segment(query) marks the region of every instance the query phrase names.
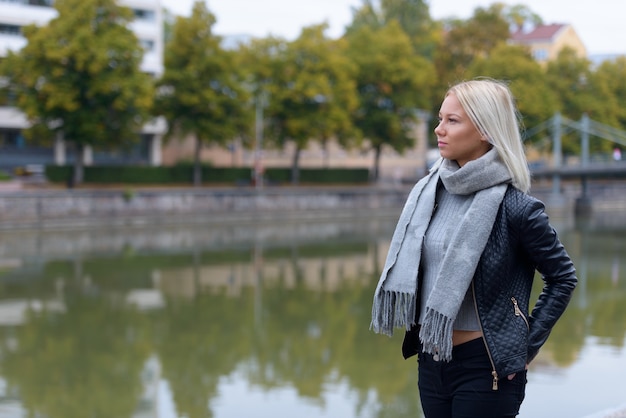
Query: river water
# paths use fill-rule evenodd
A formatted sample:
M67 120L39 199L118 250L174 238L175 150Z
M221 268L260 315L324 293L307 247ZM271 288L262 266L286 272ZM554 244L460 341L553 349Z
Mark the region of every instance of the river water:
M86 417L131 418L357 417L412 418L422 417L416 384L416 361L400 358L401 331L391 338L374 334L368 328L373 293L396 220L385 216L350 221L224 225L165 226L58 231L4 231L0 237L0 417L82 418ZM626 221L622 213L601 213L586 221L554 218L553 222L577 267L580 283L572 302L529 370L527 393L521 418L600 417L626 406L626 348Z

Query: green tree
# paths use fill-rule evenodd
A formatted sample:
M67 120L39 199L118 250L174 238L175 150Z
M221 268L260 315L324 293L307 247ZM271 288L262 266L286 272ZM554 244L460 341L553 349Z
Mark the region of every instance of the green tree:
M355 117L355 123L369 143L375 155L372 179L378 179L380 158L383 146L388 146L400 153L414 144L414 139L411 134L412 126L416 119L416 109L429 109L431 105L431 89L435 82L435 73L431 63L427 60L412 53L412 47L408 37L395 21L375 31L365 26L347 36L350 45L348 55L358 68L357 85L360 98L360 106Z
M503 8L503 14L506 19L514 30L523 30L527 25L536 26L543 24L542 18L525 5L521 4L506 6L501 3Z
M591 82L592 76L591 62L585 58L578 57L573 49L564 48L553 61L548 62L546 69L546 75L549 88L558 96L558 111L564 116L573 120L579 120L585 112L592 118L596 117L603 108L602 100L594 90ZM580 154L580 142L578 133L563 136L563 153Z
M292 162L292 182L299 183L299 161L301 153L313 138L323 143L335 137L340 143L347 144L356 134L352 121L352 116L358 105L358 98L354 79L355 67L345 55L344 40L333 40L325 36L326 25L317 25L303 29L299 38L287 44L282 65L283 73L273 78L270 103L267 110L270 127L270 136L282 146L289 142L295 145Z
M361 8L353 8L353 20L345 32L349 35L365 26L373 30L380 29L392 21L396 21L409 37L416 53L427 58L432 59L438 40L440 32L439 24L431 19L428 3L423 0L382 0L378 3L371 0L362 0Z
M74 184L82 182L83 172L83 151L85 146L112 147L138 140L137 133L148 114L152 98L152 83L149 75L141 72L140 68L143 52L136 37L128 27L133 17L132 11L128 8L118 6L114 0L59 0L54 3L59 15L41 28L33 25L23 28L27 43L19 52L9 52L2 71L7 78L8 86L16 96L16 104L26 115L32 125L29 134L40 133L52 137L52 131L61 132L66 140L74 145L76 153L74 175Z
M244 70L245 84L253 96L255 109L255 125L254 144L249 141L246 145L255 148L254 175L255 181L260 181L263 173L261 158L263 149L268 144L264 141L266 125L265 121L266 109L276 96L273 92L278 90L285 73L285 52L287 48L287 41L281 38L267 37L269 38L256 38L239 45L237 56L238 66ZM243 136L244 141L249 138ZM272 142L276 145L276 141Z
M552 117L558 106L556 97L548 86L544 70L538 62L533 59L526 47L508 45L503 43L495 47L488 56L477 58L468 69L468 78L479 77L489 77L504 80L510 82L510 87L516 99L518 108L522 116L525 127L530 129Z
M201 186L201 153L203 144L212 142L224 146L241 132L249 129L250 117L248 92L244 89L233 51L226 51L220 46L221 38L213 33L212 28L216 20L203 1L195 1L190 18L178 17L172 31L172 40L166 44L164 74L157 84L157 93L155 101L155 112L165 117L168 123L168 138L174 136L193 136L195 142L193 182L195 186Z
M608 60L601 63L596 69L591 71L589 81L590 89L594 95L594 99L592 105L593 110L586 114L595 121L608 125L617 129L626 129L626 110L619 104L623 102L626 91L626 85L621 77L624 77L626 68L626 59L620 57L613 60ZM607 154L611 152L616 145L613 141L604 138L595 140L592 135L592 140L589 144L592 152Z
M598 97L599 111L590 116L596 121L624 130L626 129L626 109L620 104L626 101L626 57L618 57L613 60L605 61L592 73L590 82L593 90ZM616 145L608 141L603 141L601 147L595 149L607 151Z
M467 69L477 57L487 57L493 48L499 44L506 42L509 37L509 24L504 16L504 5L495 3L488 8L476 8L472 17L467 20L449 20L444 23L446 30L442 43L436 52L434 60L439 81L437 97L441 97L450 85L468 77Z

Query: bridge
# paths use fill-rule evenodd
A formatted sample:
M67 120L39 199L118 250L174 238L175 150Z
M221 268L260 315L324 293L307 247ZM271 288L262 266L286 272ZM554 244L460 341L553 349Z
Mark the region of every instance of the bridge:
M591 212L591 198L589 192L588 179L607 179L626 178L626 161L621 161L621 154L618 161L606 162L592 162L590 156L590 136L610 141L615 144L626 148L626 132L590 119L587 114L583 115L580 121L576 121L563 117L560 113L556 113L552 118L526 131L523 138L526 140L548 129L551 131L552 153L552 165L531 167L531 172L534 179L547 178L552 179L552 194L558 197L561 193L561 179L579 178L582 184L581 195L576 201L575 213L583 215ZM575 165L567 165L563 164L562 135L567 134L574 131L580 132L581 141L581 150L580 163Z

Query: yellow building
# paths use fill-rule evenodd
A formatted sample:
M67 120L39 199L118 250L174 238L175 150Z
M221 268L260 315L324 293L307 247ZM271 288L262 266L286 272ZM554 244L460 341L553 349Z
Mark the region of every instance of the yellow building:
M583 43L571 25L567 24L550 24L546 25L538 25L529 31L523 29L512 34L510 42L515 44L528 46L533 56L538 62L543 63L555 59L561 50L568 47L575 51L578 57L583 58L587 58L587 50Z

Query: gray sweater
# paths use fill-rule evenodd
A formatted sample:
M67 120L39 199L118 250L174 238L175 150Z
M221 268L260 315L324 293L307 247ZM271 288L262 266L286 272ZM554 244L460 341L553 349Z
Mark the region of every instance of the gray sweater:
M437 189L436 198L436 208L426 233L422 250L422 256L421 265L423 273L419 321L420 325L426 312L426 301L435 283L444 255L457 226L461 223L462 218L468 209L475 194L466 195L450 194L440 182ZM480 329L476 312L474 305L472 291L470 286L461 305L453 326L455 330L475 331Z

